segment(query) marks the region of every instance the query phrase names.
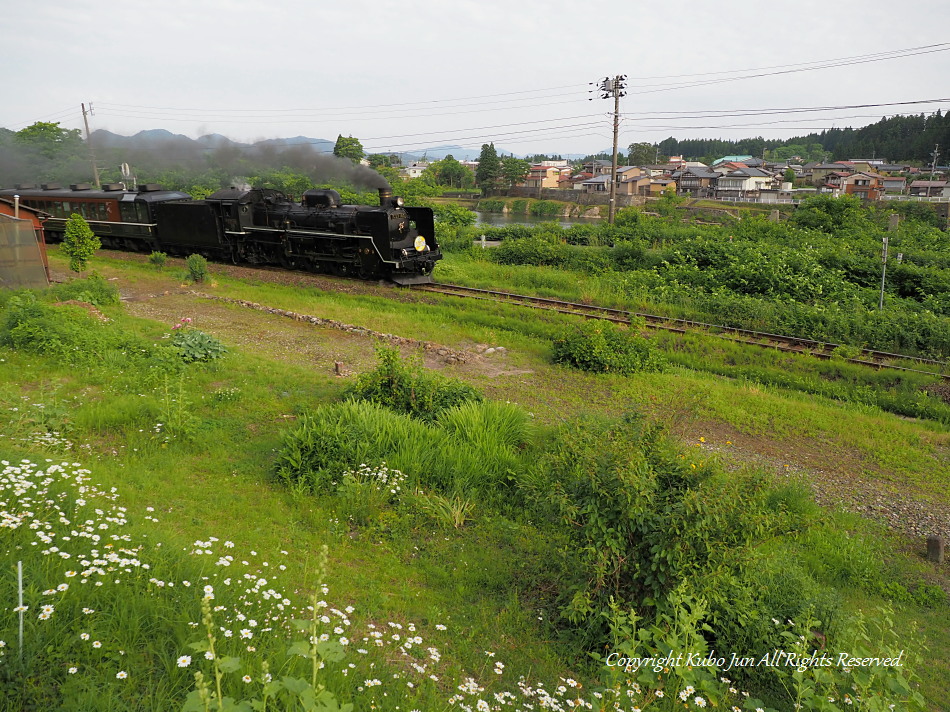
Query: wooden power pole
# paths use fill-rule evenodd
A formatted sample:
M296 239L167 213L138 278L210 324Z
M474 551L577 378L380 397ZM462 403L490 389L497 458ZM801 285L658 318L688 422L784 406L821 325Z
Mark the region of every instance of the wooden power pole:
M606 77L599 83L598 87L601 93L601 98L614 98L613 127L612 165L610 185L610 193L608 211L608 223L613 225L616 208L616 191L618 159L619 113L619 99L625 95L623 83L626 79L626 75L617 75L613 79Z
M86 108L84 103L81 104L86 134L87 144L89 151L92 165L95 188L100 189L101 185L94 151L91 139L90 131ZM92 114L92 105L90 102L89 113Z

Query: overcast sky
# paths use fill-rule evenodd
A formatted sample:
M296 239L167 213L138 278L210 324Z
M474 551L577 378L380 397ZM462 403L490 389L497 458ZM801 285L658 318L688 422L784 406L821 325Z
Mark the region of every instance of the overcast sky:
M950 101L738 116L736 111L892 104L950 98L950 2L939 0L918 3L871 0L858 2L738 0L683 2L549 0L542 2L483 0L403 0L396 2L301 0L164 0L158 3L48 0L34 3L5 1L0 61L8 81L0 107L0 125L16 131L37 121L57 121L65 128L83 128L80 103L93 104L90 127L128 135L159 127L193 137L215 132L241 141L302 135L333 140L340 134L358 137L368 152L415 150L449 143L476 148L492 140L498 150L518 153L590 153L610 149L612 101L588 93L590 82L626 73L628 93L621 101L620 145L676 138L783 138L832 127L861 126L898 113L918 114L950 109Z

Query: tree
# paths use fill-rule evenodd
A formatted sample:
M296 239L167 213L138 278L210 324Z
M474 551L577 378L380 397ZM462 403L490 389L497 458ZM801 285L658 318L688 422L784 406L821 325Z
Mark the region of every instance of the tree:
M628 148L629 152L628 159L628 165L638 166L651 165L655 163L657 156L657 148L652 144L643 142L630 144Z
M363 147L359 140L351 136L345 137L339 135L333 150L333 154L339 157L348 158L355 163L359 163L364 156Z
M867 218L865 209L860 199L851 195L845 195L836 198L828 195L817 195L801 201L790 219L791 223L800 227L815 229L833 235L849 231L859 231L867 226Z
M64 153L75 154L82 145L81 132L77 129L69 130L60 128L58 122L37 122L15 133L16 142L25 147L33 148L47 158L53 158Z
M459 188L466 188L471 187L474 181L474 176L471 170L462 164L449 153L445 158L430 165L423 174L423 178L431 179L437 185Z
M61 248L62 252L70 258L70 270L81 274L85 269L88 261L101 245L100 239L93 232L86 221L81 215L74 213L66 221L65 233Z
M784 181L790 183L794 183L796 178L796 174L794 170L790 167L785 170L784 175Z
M501 174L503 179L510 187L524 182L531 170L531 165L527 160L514 158L513 155L505 158L501 159Z
M478 187L484 192L496 188L501 177L502 171L501 163L498 156L493 143L489 144L483 144L479 158L479 164L475 174L475 180Z
M402 164L400 157L396 154L370 154L366 156L368 162L371 167L376 168L383 166L387 166L391 167L398 166Z

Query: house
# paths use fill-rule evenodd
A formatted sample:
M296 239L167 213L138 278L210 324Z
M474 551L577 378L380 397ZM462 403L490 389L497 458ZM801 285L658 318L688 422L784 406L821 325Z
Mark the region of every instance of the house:
M653 197L658 197L671 189L674 193L677 191L677 183L671 178L652 178L649 187L649 195Z
M610 192L611 176L609 175L596 175L582 182L582 189L586 192Z
M689 195L693 197L710 197L714 193L719 174L708 168L689 167L673 173L672 177L677 181L678 191L681 195Z
M668 175L676 169L673 166L665 164L660 165L654 165L642 166L651 176L656 177Z
M642 168L633 166L624 166L622 170L618 168L618 183L617 190L618 194L627 195L649 195L649 188L651 181L651 177L649 172Z
M883 187L886 193L903 193L906 189L906 178L900 177L883 176L882 181Z
M719 177L716 183L716 196L722 198L737 198L756 197L762 189L771 187L774 181L773 175L758 168L744 167L733 171Z
M913 196L926 197L939 197L943 196L948 185L948 181L932 180L916 180L911 183L909 189L909 194Z
M0 287L15 288L48 287L50 277L44 232L42 221L48 214L40 210L28 207L19 203L17 199L0 198Z
M813 185L820 186L826 182L826 178L829 174L837 172L845 172L849 173L853 172L848 164L844 162L837 162L828 164L817 164L811 170L811 182Z
M557 188L559 184L559 180L561 176L561 168L553 166L533 165L525 180L524 185L529 188L539 189L540 188Z
M612 172L613 164L611 160L596 159L583 165L582 170L589 173L593 176L604 175L610 175Z
M594 176L586 171L575 175L562 174L558 182L558 188L564 190L584 190L583 182L590 179Z
M415 162L401 169L400 174L406 178L412 179L413 178L419 178L422 174L430 165L426 162Z
M721 176L725 175L734 171L748 167L745 163L739 162L721 162L710 168Z
M854 158L847 161L852 166L855 171L860 172L876 173L881 170L881 167L886 164L886 159L864 159Z
M836 190L841 190L843 186L842 180L854 174L844 171L831 172L825 177L825 181L822 187L830 188Z
M623 181L642 176L650 177L650 172L643 167L628 165L618 167L617 172L618 183Z
M848 195L853 195L859 197L864 200L880 200L884 193L883 177L875 173L861 171L842 178L841 185L844 191Z
M745 163L745 161L753 159L753 155L733 155L729 156L726 156L713 162L712 167L715 167L722 163Z

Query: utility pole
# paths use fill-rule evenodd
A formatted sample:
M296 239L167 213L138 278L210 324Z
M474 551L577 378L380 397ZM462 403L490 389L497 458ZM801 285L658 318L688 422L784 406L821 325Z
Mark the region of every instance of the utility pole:
M937 161L939 154L939 144L936 144L933 152L932 153L933 161L932 159L931 182L933 182L935 178L935 172ZM928 198L930 196L931 188L927 190Z
M614 101L612 162L608 216L608 223L613 225L616 205L616 193L619 121L619 103L620 97L625 96L625 87L623 83L626 79L626 75L616 75L613 79L606 77L598 84L598 88L601 93L601 98L605 99L613 97Z
M879 310L883 310L884 297L886 273L886 268L888 253L888 246L889 238L886 232L882 240L882 276L879 303Z
M95 187L100 190L101 186L95 155L92 144L90 131L86 108L84 103L81 104L86 133L87 145L88 146L92 165ZM93 113L92 103L90 103L89 114Z

